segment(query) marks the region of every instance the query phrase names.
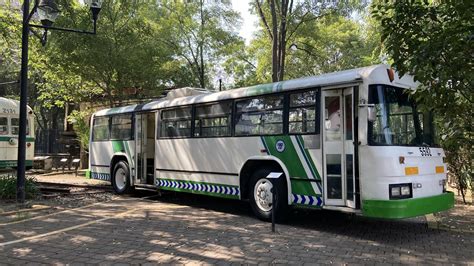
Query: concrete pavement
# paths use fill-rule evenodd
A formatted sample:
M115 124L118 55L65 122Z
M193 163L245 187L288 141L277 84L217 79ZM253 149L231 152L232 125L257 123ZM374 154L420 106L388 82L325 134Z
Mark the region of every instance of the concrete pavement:
M119 263L134 264L159 263L209 263L213 264L250 263L297 263L332 263L343 264L394 263L469 264L474 265L474 234L455 232L428 228L424 218L395 221L375 220L327 211L295 211L286 225L277 225L277 234L271 234L270 224L259 221L250 214L246 203L184 194L168 194L156 200L118 197L111 201L69 210L37 218L0 226L0 264L38 263L57 264L75 263L82 264L95 263L115 264Z

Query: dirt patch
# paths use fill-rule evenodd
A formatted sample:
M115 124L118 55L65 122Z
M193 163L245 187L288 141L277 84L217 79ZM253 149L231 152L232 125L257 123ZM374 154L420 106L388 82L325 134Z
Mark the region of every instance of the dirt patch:
M466 205L456 204L454 208L448 211L439 213L435 215L437 217L440 229L444 229L468 233L474 233L474 205Z
M62 195L48 197L47 199L41 198L42 199L30 200L23 205L19 205L14 201L0 200L0 224L9 223L44 215L50 214L55 212L79 207L99 202L103 202L111 200L115 194L108 192L100 191L96 193L93 193Z
M460 232L461 233L474 233L474 208L472 194L470 190L466 195L466 200L467 204L464 204L462 197L454 187L449 189L454 193L455 197L455 206L450 210L434 214L436 220L437 226L440 229Z

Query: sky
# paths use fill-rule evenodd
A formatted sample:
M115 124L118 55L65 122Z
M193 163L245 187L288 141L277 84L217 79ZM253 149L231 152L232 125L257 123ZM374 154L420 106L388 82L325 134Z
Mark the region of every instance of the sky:
M249 10L249 2L252 0L232 0L232 5L234 10L240 13L242 18L242 23L243 21L241 28L239 32L239 35L245 39L247 45L248 44L252 38L254 32L257 28L257 24L258 18L257 16L250 13Z
M249 44L250 40L252 39L253 33L256 29L256 24L258 20L257 16L250 13L249 10L249 4L251 0L231 0L233 9L241 14L242 20L242 25L239 32L239 35L245 39L246 44ZM84 0L79 0L79 2L84 3Z

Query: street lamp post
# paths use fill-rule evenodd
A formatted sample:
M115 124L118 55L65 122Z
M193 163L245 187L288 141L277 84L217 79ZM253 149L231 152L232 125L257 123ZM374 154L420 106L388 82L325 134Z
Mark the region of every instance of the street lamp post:
M59 10L57 5L54 0L35 0L33 9L30 12L30 0L24 0L23 4L22 35L21 67L20 82L20 100L19 121L18 151L17 170L17 203L23 204L25 200L25 182L26 138L27 116L27 98L28 92L27 88L28 78L28 49L29 33L32 32L41 39L42 44L46 45L47 33L48 30L56 30L89 34L96 34L96 24L103 0L88 0L84 1L89 5L92 14L93 22L93 31L79 30L54 27L52 25L59 14ZM29 23L32 17L37 10L42 25L35 25ZM44 32L42 36L39 35L30 28L44 28Z

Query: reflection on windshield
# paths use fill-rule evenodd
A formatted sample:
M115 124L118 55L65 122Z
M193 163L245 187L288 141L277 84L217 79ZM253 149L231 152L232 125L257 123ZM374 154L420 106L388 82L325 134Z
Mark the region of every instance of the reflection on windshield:
M369 102L375 105L376 116L376 120L369 123L369 144L374 145L418 146L433 145L433 132L429 115L424 116L423 114L418 112L415 103L409 96L406 90L384 85L373 85L369 87Z

